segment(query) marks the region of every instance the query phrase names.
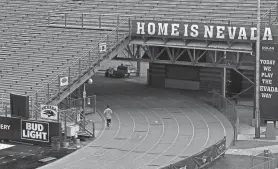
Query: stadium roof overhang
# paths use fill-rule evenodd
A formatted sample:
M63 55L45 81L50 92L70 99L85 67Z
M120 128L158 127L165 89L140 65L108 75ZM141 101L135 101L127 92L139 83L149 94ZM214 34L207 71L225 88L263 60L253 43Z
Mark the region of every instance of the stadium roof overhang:
M232 52L249 53L253 53L252 43L244 42L230 42L222 41L224 42L219 41L215 42L216 41L196 40L169 40L166 42L162 39L148 39L136 38L130 41L131 44L144 45L153 46L172 47L176 48L195 49L204 50L221 51Z

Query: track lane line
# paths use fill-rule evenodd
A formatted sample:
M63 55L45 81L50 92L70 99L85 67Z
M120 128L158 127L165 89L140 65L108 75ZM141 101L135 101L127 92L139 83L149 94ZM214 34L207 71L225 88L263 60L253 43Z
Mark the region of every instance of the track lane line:
M147 133L140 143L127 153L126 154L122 156L117 159L110 162L106 165L101 168L107 168L108 165L112 163L116 162L121 159L122 159L131 153L143 143L149 135L150 127L150 123L148 119L144 113L140 111L140 112L145 118L148 124L148 128Z
M179 104L180 103L186 102L192 104L194 104L199 107L204 109L212 115L218 120L216 121L219 121L222 126L224 130L224 134L226 137L226 132L225 128L223 124L219 118L215 115L212 113L207 109L203 107L202 107L199 105L190 101L188 101L188 98L184 98L182 95L182 100L185 100L183 101L179 101L175 99L172 99L172 97L169 97L169 98ZM164 167L171 164L171 162L175 160L183 151L184 153L184 150L181 152L169 162L168 163L161 166L161 167L159 168ZM206 146L205 144L204 147Z
M152 146L149 150L144 153L143 153L139 156L126 164L125 164L119 168L123 169L126 169L126 165L132 163L130 162L135 162L137 160L141 158L153 149L161 140L164 134L165 126L162 119L160 117L157 112L152 109L151 109L146 105L137 100L135 100L136 102L144 106L149 109L159 117L161 121L163 126L163 130L161 135L157 142L156 141L155 145Z
M108 152L103 155L102 157L92 161L92 163L90 160L90 165L96 164L96 166L94 165L95 168L97 165L98 169L101 169L98 167L102 167L101 168L105 166L105 165L98 164L98 160L102 160L103 159L114 152L116 152L117 149L115 149L113 150ZM133 122L133 128L132 132L127 139L127 140L122 143L119 147L121 147L126 143L127 143L134 133L135 129L135 121L133 117L130 113L130 112L123 108L119 108L119 109L123 109L124 110L128 113L131 118Z
M176 122L178 129L177 134L174 140L169 147L165 149L162 153L147 163L142 166L136 169L141 169L141 168L146 166L147 165L148 165L152 162L160 157L165 153L174 145L175 145L176 142L180 134L180 128L179 124L177 120L173 115L173 114L166 110L168 114L170 114ZM164 107L163 109L165 110Z
M101 147L97 148L97 151L96 152L102 149L107 145L113 141L116 137L119 132L121 127L121 123L119 118L117 114L118 113L113 113L117 118L119 122L119 126L116 133L115 134L109 142L105 144ZM73 164L73 163L77 164L76 163L81 161L87 159L87 158L93 156L91 155L96 153L94 152L92 153L90 153L90 154L79 159L78 160L68 164L64 167L63 168L63 169L67 169L67 167ZM92 145L94 142L95 144L95 139L94 141L87 145L86 147L88 147ZM105 128L103 133L106 131ZM71 167L69 168L68 169L73 168ZM98 102L101 104L103 103ZM100 138L100 137L101 136L97 137ZM83 148L85 148L84 146Z

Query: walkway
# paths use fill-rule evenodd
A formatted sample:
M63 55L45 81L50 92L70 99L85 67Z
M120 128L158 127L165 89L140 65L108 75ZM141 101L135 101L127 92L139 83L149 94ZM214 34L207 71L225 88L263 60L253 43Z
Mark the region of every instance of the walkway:
M41 168L46 169L50 168L61 169L139 169L155 169L167 164L176 162L201 151L215 143L227 135L227 144L231 144L233 133L232 126L222 114L213 108L198 101L180 94L178 91L150 88L145 85L129 82L118 79L114 79L99 77L94 77L94 83L90 88L86 94L97 94L98 108L101 112L108 103L112 107L114 114L111 129L102 131L96 140L85 147L62 159Z

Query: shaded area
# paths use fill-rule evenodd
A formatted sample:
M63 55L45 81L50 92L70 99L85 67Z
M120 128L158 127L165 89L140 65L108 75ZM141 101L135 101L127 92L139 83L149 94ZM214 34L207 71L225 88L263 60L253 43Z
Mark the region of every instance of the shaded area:
M225 155L224 157L219 160L215 162L214 166L209 167L209 169L247 169L265 162L265 159L261 157L244 156L236 155Z
M3 169L33 169L46 164L48 163L44 163L37 161L44 158L49 157L54 157L58 159L63 157L71 153L76 150L63 149L62 148L60 152L50 150L50 147L44 146L45 147L34 145L12 144L16 146L6 149L0 150L0 168Z

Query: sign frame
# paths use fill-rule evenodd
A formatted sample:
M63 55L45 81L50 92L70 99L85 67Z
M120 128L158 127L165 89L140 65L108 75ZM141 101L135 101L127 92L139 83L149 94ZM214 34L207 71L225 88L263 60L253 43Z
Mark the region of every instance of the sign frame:
M49 143L50 142L49 135L50 137L49 126L49 122L45 122L30 120L21 120L20 123L20 127L21 139L23 140L27 140L35 142L40 142ZM33 139L24 138L22 135L23 130L22 126L22 122L24 121L27 122L31 122L42 123L47 124L47 141L44 141Z
M41 104L41 106L40 115L41 119L51 120L58 121L59 111L58 106L53 105L49 105ZM43 109L41 108L45 106L49 106L56 107L54 108L58 111L53 111L52 109L48 109L54 112L56 118L42 117L46 115L43 115L44 111L45 110L49 110L47 109L41 110Z

